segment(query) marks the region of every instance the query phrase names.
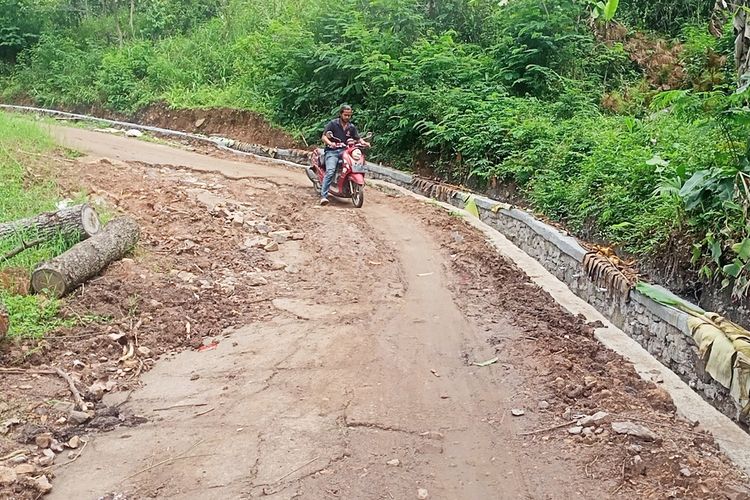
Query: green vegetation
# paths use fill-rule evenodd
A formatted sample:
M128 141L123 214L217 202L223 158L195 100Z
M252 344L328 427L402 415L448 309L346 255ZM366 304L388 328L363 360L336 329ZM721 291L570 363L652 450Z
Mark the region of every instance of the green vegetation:
M8 333L9 338L23 338L38 339L43 337L48 332L60 327L73 325L73 321L69 319L63 319L59 317L60 301L47 298L41 295L31 295L27 296L15 295L0 290L0 298L7 307L10 318L10 329Z
M34 215L46 210L54 210L56 202L59 198L56 185L47 179L55 177L39 167L32 172L27 168L29 164L41 165L40 155L49 154L55 147L51 137L38 125L26 119L0 113L0 223ZM64 323L57 315L60 302L37 296L14 295L8 290L0 286L0 300L7 306L11 319L10 336L38 337ZM29 271L39 262L50 258L66 250L72 243L62 237L22 252L10 259L1 259L10 251L33 239L33 235L20 235L0 242L0 279L3 283L17 280L20 273L13 273L13 269Z
M14 32L0 31L0 57L5 60L2 97L7 100L29 98L44 106L100 105L115 112L132 113L146 105L162 101L174 107L226 106L253 110L315 142L322 125L342 101L354 105L358 124L378 134L373 156L403 169L426 161L441 178L481 189L501 183L514 183L533 208L589 238L608 241L639 257L657 254L670 244L693 245L694 264L703 277L733 288L737 297L747 293L750 273L747 217L749 160L745 139L750 133L747 91L736 93L731 12L714 12L715 0L643 0L637 1L537 0L360 0L331 6L318 0L300 3L289 0L156 1L0 0L0 16ZM10 5L24 5L33 27L7 14Z

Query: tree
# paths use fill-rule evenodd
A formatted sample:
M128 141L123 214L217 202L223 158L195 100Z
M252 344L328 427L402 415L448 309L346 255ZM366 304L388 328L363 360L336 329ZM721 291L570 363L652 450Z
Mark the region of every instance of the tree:
M717 37L723 36L723 30L729 18L733 18L733 27L735 38L734 56L738 87L743 90L750 86L750 24L747 17L750 12L750 0L716 0L713 9L709 29Z
M729 2L729 7L734 10L733 28L736 36L735 43L735 66L737 70L738 82L740 88L747 88L750 84L750 25L748 22L748 6L750 1L746 0L737 0L736 3Z
M14 62L18 54L26 48L32 45L38 38L42 28L43 19L39 12L37 3L25 0L0 0L0 60Z

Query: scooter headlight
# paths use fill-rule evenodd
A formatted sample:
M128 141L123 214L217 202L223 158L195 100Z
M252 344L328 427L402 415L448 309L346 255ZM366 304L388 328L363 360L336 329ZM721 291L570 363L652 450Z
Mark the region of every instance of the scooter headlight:
M357 161L361 160L362 156L362 154L361 150L358 149L354 149L351 154L352 159L356 161Z

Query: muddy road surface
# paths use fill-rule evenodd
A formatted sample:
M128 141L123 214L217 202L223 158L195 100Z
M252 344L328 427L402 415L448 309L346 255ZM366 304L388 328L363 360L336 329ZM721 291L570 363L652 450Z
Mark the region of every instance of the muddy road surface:
M76 460L55 468L51 499L135 498L403 499L724 498L727 491L741 496L744 477L717 450L707 433L676 418L669 396L655 384L643 382L626 362L594 341L592 327L566 313L512 264L491 252L481 237L460 219L413 199L369 188L361 211L342 201L321 209L303 172L262 162L238 159L224 153L208 156L187 150L78 129L56 129L61 142L88 155L68 167L69 183L80 185L114 209L134 215L145 229L141 248L126 265L114 266L78 300L95 309L97 294L118 289L136 290L143 306L131 315L156 355L130 384L104 397L110 407L125 408L143 423L100 432L85 427L86 449ZM649 427L655 440L615 434L609 424L617 419ZM609 415L590 427L575 429L575 417L599 411Z

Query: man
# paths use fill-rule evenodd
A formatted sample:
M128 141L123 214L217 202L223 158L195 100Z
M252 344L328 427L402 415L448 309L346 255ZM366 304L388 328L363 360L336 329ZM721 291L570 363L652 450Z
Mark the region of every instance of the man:
M351 119L353 111L351 106L344 104L339 108L339 117L329 122L325 127L322 139L325 145L325 152L324 159L326 170L321 189L321 199L320 204L324 206L329 204L328 195L336 170L338 162L348 140L352 139L356 141L361 141L364 145L369 146L365 141L362 141L355 126L351 123ZM327 136L330 131L333 137Z

